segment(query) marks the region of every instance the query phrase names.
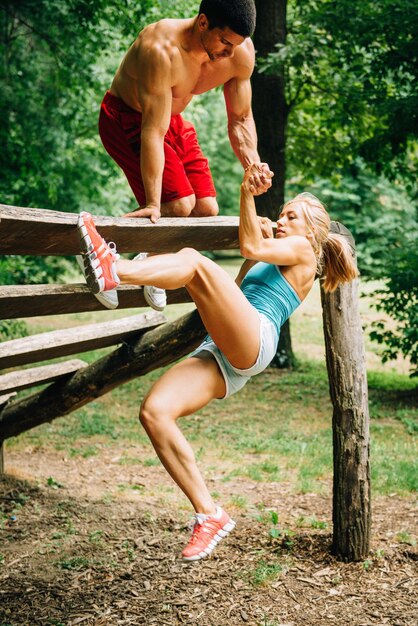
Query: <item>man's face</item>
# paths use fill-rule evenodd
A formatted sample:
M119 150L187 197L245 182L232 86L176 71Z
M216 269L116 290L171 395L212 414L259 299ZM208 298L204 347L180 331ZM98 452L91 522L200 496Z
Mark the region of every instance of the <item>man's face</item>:
M245 38L237 34L228 28L221 29L217 28L209 29L207 21L205 21L201 27L201 44L207 54L211 62L218 62L223 59L233 57L236 47L243 43Z

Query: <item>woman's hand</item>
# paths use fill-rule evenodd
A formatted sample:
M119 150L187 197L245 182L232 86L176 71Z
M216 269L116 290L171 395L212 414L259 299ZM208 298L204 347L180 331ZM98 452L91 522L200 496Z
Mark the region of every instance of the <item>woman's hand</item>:
M250 191L255 197L266 192L270 188L272 184L271 178L275 175L270 169L267 163L253 163L245 169L242 187L246 190Z
M272 225L273 225L272 221L268 218L266 217L257 216L262 234L264 239L273 238L274 238L273 229Z

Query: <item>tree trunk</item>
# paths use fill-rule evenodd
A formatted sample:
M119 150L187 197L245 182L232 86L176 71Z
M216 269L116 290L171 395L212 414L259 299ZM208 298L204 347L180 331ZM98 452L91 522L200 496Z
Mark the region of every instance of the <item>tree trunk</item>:
M268 193L256 198L258 214L264 215L275 221L280 207L284 204L285 186L285 155L287 112L285 96L285 80L284 73L271 75L257 72L257 66L252 77L253 100L252 105L257 130L259 153L262 161L266 161L275 174L272 187ZM256 0L257 16L257 24L254 36L254 43L257 59L265 58L270 52L274 52L277 43L285 44L286 35L286 0Z
M258 146L261 160L266 161L274 172L273 185L269 192L256 198L257 210L259 214L269 217L272 221L276 221L280 208L284 204L286 167L285 156L287 116L287 108L285 96L285 79L284 72L279 75L269 75L265 73L259 73L256 69L252 77L253 99L252 105L258 136ZM275 50L275 46L279 43L284 44L286 39L286 18L287 0L256 0L257 16L257 24L254 36L254 41L257 59L263 58ZM277 354L273 360L272 365L281 368L288 368L294 366L295 360L292 348L289 322L286 322L281 331Z
M333 539L332 550L337 557L345 561L358 561L364 559L369 551L371 516L369 450L369 423L367 382L361 320L359 310L358 279L349 283L342 285L333 293L327 294L321 288L321 294L326 353L330 392L333 408L333 444L334 466L333 501Z

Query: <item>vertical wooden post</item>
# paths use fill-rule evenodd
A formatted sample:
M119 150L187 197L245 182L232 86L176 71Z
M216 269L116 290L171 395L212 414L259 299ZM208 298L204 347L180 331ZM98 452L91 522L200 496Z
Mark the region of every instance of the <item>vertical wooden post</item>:
M333 497L333 538L332 551L339 558L345 561L356 561L364 559L369 552L371 519L369 448L369 421L367 381L362 330L359 308L359 279L342 285L335 292L326 294L321 287L321 298L323 310L323 322L330 393L333 406L333 444L334 466Z
M16 396L16 392L10 392L12 393L5 394L0 396L0 414L2 410L5 406L6 406L10 399ZM4 473L4 440L0 439L0 477L5 474Z

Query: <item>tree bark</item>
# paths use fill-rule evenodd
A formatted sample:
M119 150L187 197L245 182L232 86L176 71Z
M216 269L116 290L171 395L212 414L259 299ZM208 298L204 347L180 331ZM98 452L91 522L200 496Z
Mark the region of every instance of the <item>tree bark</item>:
M15 436L29 429L69 413L74 410L103 395L112 389L134 378L176 361L190 352L202 339L207 333L196 310L173 322L146 333L138 339L130 339L113 352L92 364L76 372L71 378L56 382L40 392L16 402L7 404L0 413L0 431L2 440Z
M275 174L272 187L269 192L256 198L257 212L268 217L273 221L277 220L280 207L284 204L285 194L286 166L285 156L287 117L288 113L285 94L285 73L270 75L263 73L259 73L256 68L252 76L253 102L252 106L257 130L259 153L262 161L266 161ZM257 24L254 36L254 41L257 59L265 58L269 53L274 51L277 43L285 44L286 38L286 18L287 0L256 0L257 16ZM295 359L292 347L289 322L287 321L281 329L278 351L272 362L273 366L280 368L289 368L294 366Z
M332 551L339 558L345 561L358 561L364 559L369 552L371 519L369 448L369 423L367 382L361 320L359 309L358 278L355 281L342 285L333 293L327 294L321 289L325 341L330 393L333 406L333 445L334 467L333 498L333 536Z
M264 215L275 221L280 207L284 204L286 167L285 158L287 116L287 108L285 96L285 78L284 73L271 75L258 72L256 67L252 77L253 98L252 105L257 130L259 153L262 161L266 161L275 174L271 191L256 198L258 214ZM256 0L257 16L257 24L254 36L254 42L257 60L264 58L270 53L275 51L275 46L279 43L284 44L286 39L286 0Z

